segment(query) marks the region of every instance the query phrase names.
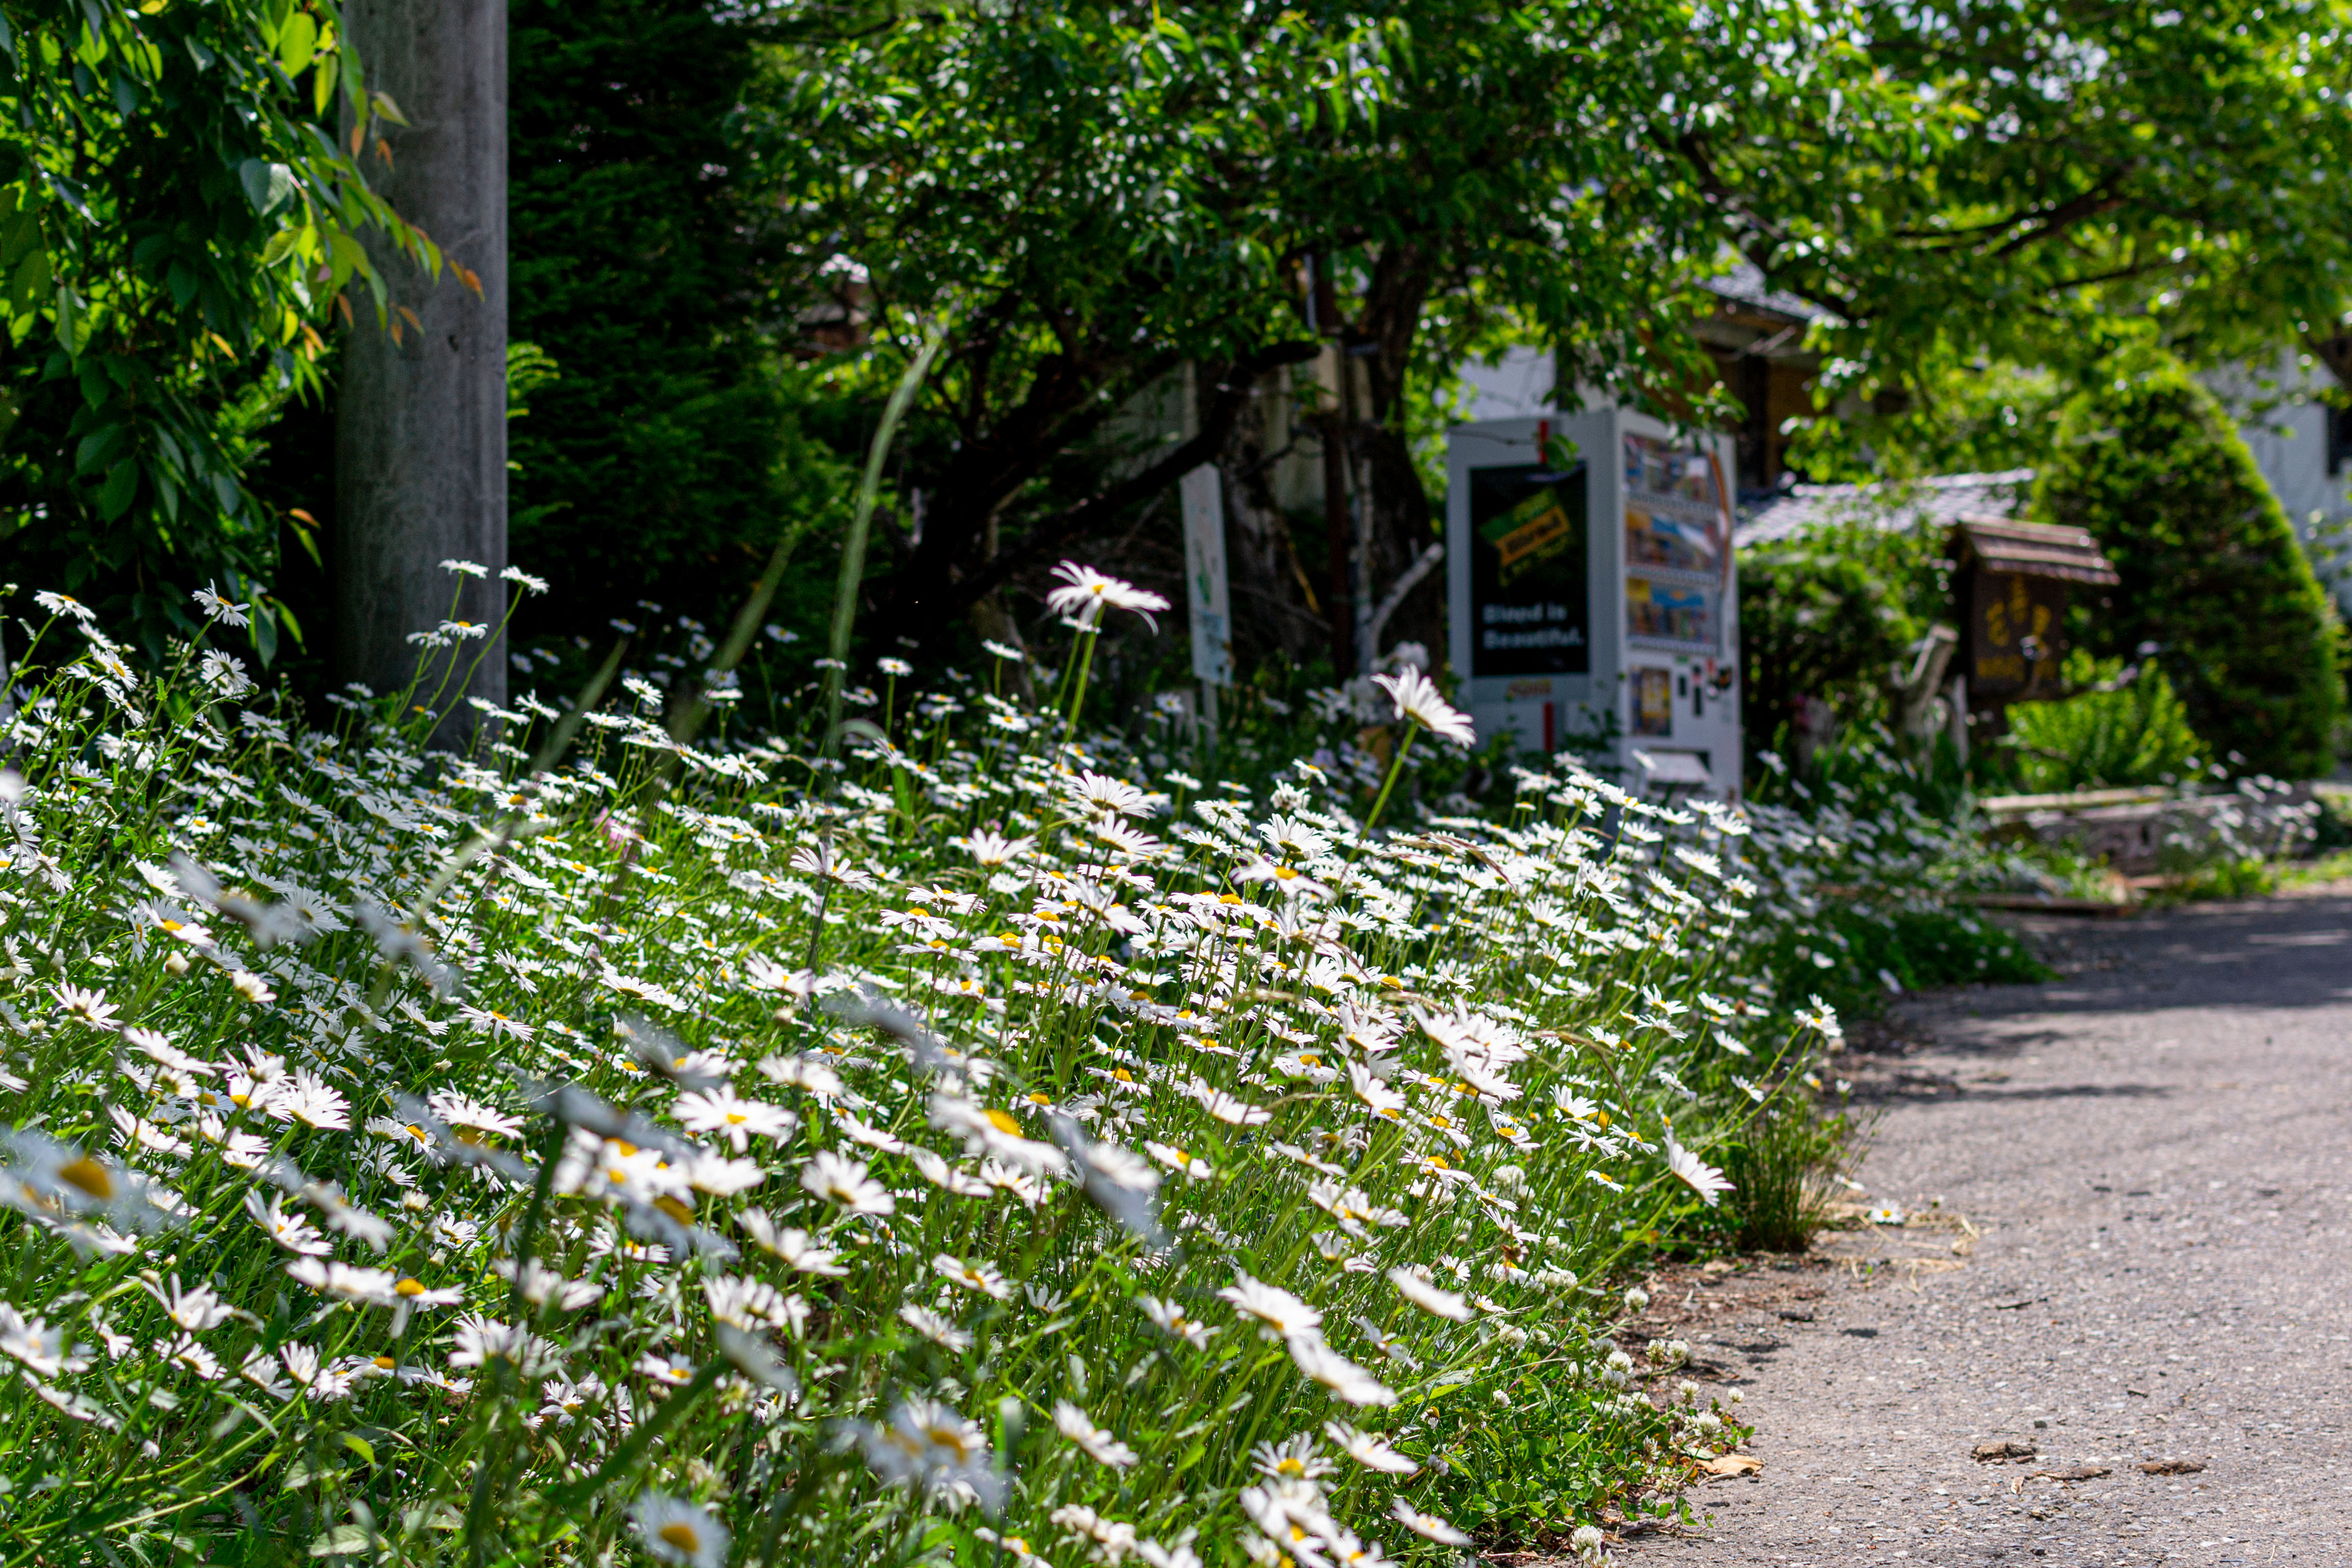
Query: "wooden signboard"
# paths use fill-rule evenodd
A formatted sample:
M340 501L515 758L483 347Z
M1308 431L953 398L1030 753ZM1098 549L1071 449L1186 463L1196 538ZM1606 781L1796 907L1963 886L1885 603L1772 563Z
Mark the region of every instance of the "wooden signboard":
M1965 636L1963 668L1971 709L2001 708L2011 702L2061 695L2067 595L2072 584L2115 585L2119 579L2086 531L1991 517L1962 517L1954 531L1950 546L1958 571L1955 585Z

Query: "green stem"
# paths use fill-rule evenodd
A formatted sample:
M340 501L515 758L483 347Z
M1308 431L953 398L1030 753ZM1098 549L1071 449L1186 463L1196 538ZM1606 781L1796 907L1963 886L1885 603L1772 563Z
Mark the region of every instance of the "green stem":
M1399 775L1407 752L1421 727L1418 721L1408 718L1408 730L1392 760L1381 791L1364 825L1362 835L1369 836L1377 822Z
M723 1355L713 1354L686 1384L679 1388L649 1416L638 1422L627 1438L593 1476L549 1494L551 1512L570 1511L595 1495L608 1481L625 1475L647 1447L716 1382L729 1363Z
M1090 627L1079 634L1081 647L1075 688L1066 722L1064 739L1066 743L1074 737L1076 725L1081 710L1088 682L1092 653L1098 632L1096 628Z
M828 645L830 662L825 672L826 726L822 754L830 760L837 750L841 724L842 680L856 615L857 593L862 581L871 518L877 500L882 468L898 426L944 343L945 327L933 328L913 362L892 392L869 450L850 528L845 541Z

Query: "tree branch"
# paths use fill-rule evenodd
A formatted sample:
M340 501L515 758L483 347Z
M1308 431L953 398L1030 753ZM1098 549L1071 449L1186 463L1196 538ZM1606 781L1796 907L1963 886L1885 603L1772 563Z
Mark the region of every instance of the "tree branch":
M1311 359L1322 349L1319 341L1279 342L1234 363L1217 381L1212 396L1201 412L1200 430L1139 471L1033 525L1022 541L956 584L954 593L960 605L974 602L1038 559L1176 481L1182 474L1213 458L1222 447L1255 381L1269 371Z

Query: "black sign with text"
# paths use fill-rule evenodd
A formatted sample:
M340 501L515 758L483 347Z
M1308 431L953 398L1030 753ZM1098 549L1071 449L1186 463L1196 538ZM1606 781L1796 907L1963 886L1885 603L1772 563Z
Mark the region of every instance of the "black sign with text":
M1530 464L1469 470L1471 674L1475 677L1586 674L1591 668L1588 561L1588 470L1581 462L1562 471Z

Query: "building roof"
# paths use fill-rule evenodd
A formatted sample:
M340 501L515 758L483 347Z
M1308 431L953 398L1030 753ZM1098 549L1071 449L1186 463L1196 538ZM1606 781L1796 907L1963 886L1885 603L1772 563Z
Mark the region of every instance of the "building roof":
M2082 528L2025 522L2004 517L1962 516L1956 521L1953 538L1955 556L1965 566L1971 556L1993 572L2116 586L2121 580L2089 532Z
M1745 507L1734 534L1737 546L1745 549L1779 542L1816 525L1861 523L1889 531L1916 526L1951 527L1965 515L1998 519L2014 514L2033 475L2032 468L1994 472L1936 476L1907 482L1859 485L1797 485Z
M1769 289L1760 268L1744 258L1737 261L1728 272L1706 281L1704 287L1722 299L1797 322L1807 322L1830 316L1830 312L1795 294Z

